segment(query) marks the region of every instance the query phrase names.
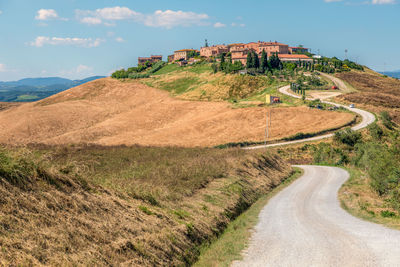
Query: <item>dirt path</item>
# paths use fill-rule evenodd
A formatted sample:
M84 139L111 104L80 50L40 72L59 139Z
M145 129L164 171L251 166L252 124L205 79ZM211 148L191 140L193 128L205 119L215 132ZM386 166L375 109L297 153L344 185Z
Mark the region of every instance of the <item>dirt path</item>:
M339 104L332 102L322 100L321 102L345 108L361 116L362 120L360 123L353 127L352 126L352 130L359 130L365 128L374 122L375 118L374 114L364 110L356 108L350 108L347 106ZM335 134L327 134L319 136L292 141L272 144L248 147L244 149L258 149L262 148L279 146L299 143L320 140L332 137ZM279 92L295 98L301 98L301 96L296 94L290 90L290 86L285 86L281 88L280 87ZM308 98L306 100L312 100L314 99ZM336 79L338 78L332 77Z
M339 168L318 166L298 166L305 170L304 175L269 201L260 214L260 220L252 237L250 245L246 252L243 261L233 263L233 266L399 266L400 260L400 231L392 230L379 225L363 221L350 215L341 208L337 196L338 191L342 184L348 179L349 175L345 170Z

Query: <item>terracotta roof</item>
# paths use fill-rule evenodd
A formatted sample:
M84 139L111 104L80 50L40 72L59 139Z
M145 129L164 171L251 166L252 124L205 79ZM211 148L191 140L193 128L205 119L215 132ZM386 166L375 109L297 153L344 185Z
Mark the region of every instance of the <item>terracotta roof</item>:
M180 49L182 50L177 50L174 52L184 52L193 51L197 51L194 49Z
M276 45L283 46L289 46L287 45L282 43L274 42L265 42L260 45L263 46L263 45L266 46Z
M278 57L281 58L285 58L300 59L311 59L311 58L305 55L299 54L278 54Z
M229 46L242 46L245 44L241 43L234 43L232 44L227 45Z
M289 48L296 49L304 49L308 50L308 48L302 47L291 47Z

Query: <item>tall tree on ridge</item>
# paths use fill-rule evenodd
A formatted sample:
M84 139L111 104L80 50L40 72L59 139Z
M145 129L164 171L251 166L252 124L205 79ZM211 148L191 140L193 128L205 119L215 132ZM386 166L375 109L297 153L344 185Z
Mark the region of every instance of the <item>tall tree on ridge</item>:
M260 65L262 73L264 73L269 69L268 64L268 57L266 53L265 54L265 50L263 50L261 56L261 60Z

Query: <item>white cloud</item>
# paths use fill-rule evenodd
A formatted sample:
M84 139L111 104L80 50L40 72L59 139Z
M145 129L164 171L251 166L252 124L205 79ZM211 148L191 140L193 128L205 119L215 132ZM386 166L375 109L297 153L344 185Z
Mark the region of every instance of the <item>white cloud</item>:
M102 20L100 18L92 17L85 17L80 20L80 21L85 24L94 25L102 24Z
M111 21L116 20L123 20L132 19L140 14L126 7L121 7L117 6L115 7L109 7L101 9L97 9L93 11L89 10L75 10L76 17L81 23L92 24L102 24L103 20L107 20Z
M393 0L372 0L372 4L376 5L377 4L381 5L384 4L393 4L397 1Z
M52 37L38 36L34 41L29 44L32 46L38 47L42 47L45 45L65 45L83 47L89 48L94 47L98 47L103 41L102 39L96 38L98 39L86 38L68 38Z
M119 37L118 36L115 40L118 42L123 43L121 42L125 42L125 40L123 38Z
M0 15L3 13L1 9L0 11Z
M206 14L199 14L192 12L176 11L168 10L164 11L158 10L153 13L153 14L145 16L143 23L144 25L154 27L159 27L172 28L178 26L194 26L192 25L202 26L207 25L206 21L210 17Z
M6 66L5 65L0 63L0 72L6 72L7 70L6 71Z
M115 7L110 7L94 10L76 10L75 13L78 20L82 23L94 25L95 24L103 24L107 26L115 26L115 21L122 20L128 20L143 24L150 27L158 27L171 28L179 26L207 25L207 21L210 17L206 14L199 14L194 12L190 12L167 10L166 11L158 10L151 14L143 14L130 9L126 7L121 7L117 6Z
M243 23L238 24L234 22L232 23L231 24L232 27L237 27L237 26L241 27L245 27L246 25Z
M340 2L344 0L324 0L324 2L328 3L335 2Z
M57 20L55 19L62 20L67 20L67 19L59 17L58 13L53 9L41 9L37 11L37 15L35 17L36 20L42 20L40 21L51 20Z
M78 66L68 70L62 70L57 73L58 76L66 77L74 79L78 78L82 78L95 75L93 73L93 68L89 66L81 64Z
M78 65L76 68L76 73L79 73L90 72L94 69L93 68L85 65L80 64L82 65Z
M225 24L218 22L213 25L215 28L221 28L226 27L226 24Z

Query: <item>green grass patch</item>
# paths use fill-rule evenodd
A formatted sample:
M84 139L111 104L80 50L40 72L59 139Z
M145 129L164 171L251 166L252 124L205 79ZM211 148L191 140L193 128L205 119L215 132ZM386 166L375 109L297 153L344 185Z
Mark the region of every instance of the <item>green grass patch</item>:
M167 74L173 72L179 71L182 68L179 65L175 64L169 64L167 65L166 65L159 70L153 73L155 74L152 75L158 75Z
M195 77L187 77L183 78L177 79L176 80L169 82L164 82L160 84L161 88L170 92L172 92L176 94L181 94L189 90L190 88L198 83L199 79Z
M196 64L192 66L184 67L187 71L192 72L198 74L210 72L211 74L212 70L211 65L206 63L202 63L200 64Z
M38 99L38 96L34 95L30 95L27 94L23 95L19 95L16 100L17 101L27 101L34 100Z
M303 174L303 170L299 168L294 168L293 174L268 194L263 196L246 211L229 224L227 228L219 238L209 245L201 248L199 260L194 265L195 267L216 266L230 266L233 261L242 259L241 253L248 245L249 240L251 236L250 230L257 224L259 213L272 197L289 185Z
M368 202L372 199L376 199L376 195L371 191L370 184L370 180L365 172L353 166L342 167L349 172L350 176L348 180L343 184L339 192L339 197L342 208L352 215L361 219L386 226L387 227L400 230L400 216L393 211L388 209L388 206L385 200L381 199L375 202ZM367 195L367 198L362 197Z

